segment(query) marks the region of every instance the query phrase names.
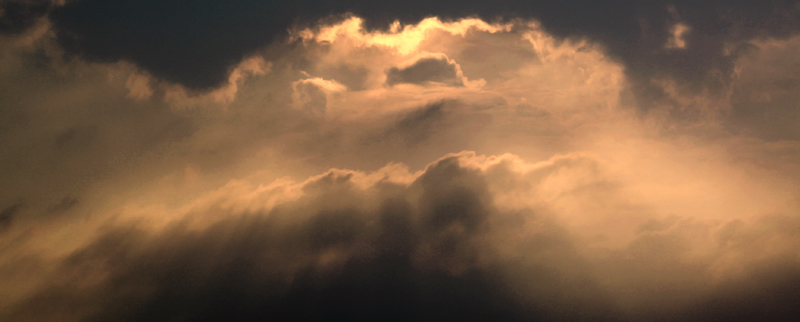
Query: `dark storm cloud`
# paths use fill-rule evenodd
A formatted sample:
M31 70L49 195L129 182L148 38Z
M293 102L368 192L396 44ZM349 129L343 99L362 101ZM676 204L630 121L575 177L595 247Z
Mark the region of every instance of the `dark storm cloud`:
M800 6L797 1L646 1L619 0L611 1L447 1L295 1L291 2L249 1L116 1L83 0L69 2L50 15L61 43L71 53L83 55L86 59L103 61L130 60L158 77L196 89L207 89L226 82L229 69L243 57L284 34L293 23L311 22L329 15L352 12L366 19L367 26L384 28L397 19L409 24L434 15L447 19L476 16L492 21L498 18L536 18L548 32L564 38L587 37L604 45L612 55L625 63L628 75L638 82L637 92L641 98L664 99L664 92L648 83L650 78L671 77L693 89L715 89L728 81L737 55L736 45L755 37L784 37L797 33L800 27ZM674 36L672 32L679 22L690 29L681 36L686 48L666 48ZM734 46L733 50L726 50L726 45Z
M386 84L390 86L396 84L406 83L422 85L433 82L446 84L452 86L462 86L464 85L459 73L458 65L449 61L446 57L426 57L418 60L409 66L401 68L395 67L388 70Z

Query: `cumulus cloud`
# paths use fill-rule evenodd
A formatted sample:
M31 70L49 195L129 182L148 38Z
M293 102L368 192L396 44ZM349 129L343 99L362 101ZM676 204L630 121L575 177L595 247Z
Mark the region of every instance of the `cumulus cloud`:
M63 3L25 29L0 36L0 169L0 284L0 320L38 321L177 320L200 321L266 319L333 320L683 320L736 319L793 320L798 293L798 189L800 148L794 130L796 43L792 18L778 15L767 25L762 11L795 8L779 2L750 13L750 5L734 5L720 17L715 4L625 5L606 16L593 4L575 8L530 4L540 20L417 19L418 7L382 30L380 16L336 16L297 22L280 41L266 42L290 25L291 10L272 21L259 14L270 6L253 3L190 8L151 3L102 3L87 0ZM111 26L86 18L127 16L132 9L138 20ZM242 5L253 10L241 24L233 23ZM214 21L215 33L205 33L200 21ZM118 26L136 27L128 34L115 31ZM322 5L320 16L339 11ZM749 19L730 21L739 12Z

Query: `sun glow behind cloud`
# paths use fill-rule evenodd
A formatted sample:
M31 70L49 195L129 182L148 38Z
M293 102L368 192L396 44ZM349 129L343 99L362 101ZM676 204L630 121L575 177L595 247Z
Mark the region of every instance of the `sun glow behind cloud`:
M471 30L492 33L511 30L512 24L498 25L489 24L479 19L463 19L453 22L444 23L436 17L426 18L417 24L403 26L401 30L399 22L394 23L389 33L377 31L369 32L362 27L363 21L360 17L350 17L342 22L331 26L322 26L317 33L307 28L297 33L304 40L313 40L319 42L326 42L347 41L356 46L383 46L393 48L401 55L408 55L418 50L421 43L427 39L428 33L436 31L444 31L453 35L464 36Z

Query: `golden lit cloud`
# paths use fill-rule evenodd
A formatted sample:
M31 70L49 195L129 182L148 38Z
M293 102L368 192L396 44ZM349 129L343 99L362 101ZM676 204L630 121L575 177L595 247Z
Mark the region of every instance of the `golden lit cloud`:
M362 26L363 20L357 17L351 17L342 22L331 26L324 26L317 32L307 29L300 31L297 35L305 40L310 40L333 43L338 41L347 42L356 47L363 46L378 46L396 49L402 55L409 55L419 50L420 44L428 38L430 33L443 32L463 37L471 30L493 33L511 30L511 25L492 25L478 19L463 19L453 22L442 22L436 17L427 18L415 25L407 25L400 28L399 22L394 23L389 33L375 32L366 32Z

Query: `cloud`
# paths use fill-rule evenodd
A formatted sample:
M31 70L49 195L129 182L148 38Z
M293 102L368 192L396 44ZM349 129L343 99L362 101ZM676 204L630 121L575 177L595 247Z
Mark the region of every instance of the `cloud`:
M760 42L755 42L747 54L744 54L739 63L731 99L731 126L741 131L748 131L767 140L779 140L784 139L795 140L799 137L800 133L796 131L798 118L797 110L799 99L795 93L800 86L797 76L798 62L791 53L797 50L800 38L795 37L785 40L776 40Z
M720 84L728 83L738 56L725 53L726 46L744 45L750 40L761 37L785 38L798 32L796 3L791 1L758 4L745 1L694 3L615 1L608 3L583 3L579 6L563 4L533 4L523 1L509 0L493 6L479 1L430 4L426 1L394 2L378 5L367 2L330 3L309 5L305 2L281 5L250 1L233 4L215 0L205 6L185 7L176 2L150 1L125 1L109 4L98 1L73 1L54 8L46 17L52 21L60 43L70 53L91 61L113 62L121 60L130 61L156 77L195 90L209 90L227 82L230 71L239 61L280 38L295 24L312 25L331 15L352 12L362 17L367 28L389 30L399 18L398 28L416 24L431 16L438 16L445 20L456 20L468 16L509 21L517 18L538 20L549 33L560 39L587 39L606 48L611 56L622 62L630 79L639 85L633 89L643 109L663 103L661 89L650 84L652 78L672 78L681 83L690 83L694 91L717 90ZM693 32L677 34L680 26L691 26Z
M761 223L748 224L738 221L705 225L685 219L644 231L627 247L601 252L561 223L559 214L540 189L551 189L551 181L568 173L581 176L597 162L574 154L531 165L511 155L485 157L466 152L445 156L414 175L393 165L372 173L335 170L277 190L258 187L246 193L225 189L200 198L165 226L154 228L146 223L159 215L145 214L134 224L120 222L62 259L41 289L4 312L4 317L20 321L162 319L215 320L264 318L326 320L334 316L349 319L384 319L399 316L411 319L464 317L502 317L509 320L548 319L585 319L618 320L651 318L701 320L711 315L741 311L753 318L769 317L779 320L789 319L793 309L778 305L753 307L747 294L740 298L724 290L757 294L780 293L785 304L800 297L793 289L798 276L791 268L791 245L800 243L790 228L783 233L773 227L792 227L793 218L766 217ZM719 274L720 262L765 242L787 250L729 263L737 269L708 281L708 274ZM696 230L719 238L714 252L698 257L685 244ZM277 194L286 194L281 202L244 210L240 204ZM760 262L789 266L761 283Z
M445 55L440 57L423 57L419 58L410 65L402 67L393 67L387 71L387 76L386 84L391 86L396 84L405 83L422 85L434 83L439 83L451 86L464 86L463 73L457 63L449 59Z
M417 175L387 169L368 175L356 172L332 171L299 184L302 195L273 207L240 212L214 204L208 208L194 209L177 222L155 233L143 228L112 228L89 244L71 253L58 267L53 277L75 276L64 283L52 283L8 312L5 317L33 321L58 318L66 321L84 319L211 319L298 318L297 308L304 307L303 319L317 320L337 316L350 319L383 319L398 315L411 319L435 317L503 317L514 320L539 317L564 318L572 316L608 318L614 309L579 298L550 275L564 275L556 267L577 261L567 236L547 220L533 214L503 213L496 209L485 176L479 168L481 161L467 152L442 158ZM516 225L529 241L539 245L522 256L561 258L562 265L544 261L531 267L520 266L539 288L516 290L537 293L546 286L548 299L540 292L537 307L528 308L506 287L504 267L492 250L504 237L496 234ZM202 230L191 229L191 221L211 219ZM590 281L581 292L603 296ZM529 226L542 226L537 232L524 233ZM241 194L227 194L235 203ZM43 305L51 309L44 311L35 309Z
M37 20L41 18L47 14L52 4L50 0L35 0L31 1L25 0L12 0L4 1L0 6L0 35L11 34L18 34L22 33L33 26Z
M311 115L324 116L326 112L327 106L328 96L345 91L345 87L334 80L330 81L319 78L312 78L297 81L292 84L293 93L292 97L295 108L305 111Z
M473 171L462 169L454 158L449 158L430 168L408 187L378 178L363 190L355 183L359 178L348 172L332 172L301 183L304 196L292 202L252 213L233 213L202 231L193 232L178 225L156 235L140 230L112 230L86 247L73 253L62 265L58 274L96 276L96 281L76 281L82 286L67 284L50 288L22 304L9 317L17 319L65 319L93 318L119 320L126 317L156 319L180 317L188 319L249 319L261 317L284 318L297 317L297 307L305 307L306 318L314 320L334 316L351 319L388 318L391 313L417 319L432 314L444 316L490 316L523 314L522 307L507 313L502 291L494 288L492 275L472 269L478 247L472 239L486 223L490 205L483 184ZM108 302L101 311L90 310L96 298L105 298ZM175 269L178 262L194 273L186 275ZM26 310L41 305L52 307L48 312ZM475 204L459 204L461 197L469 197ZM58 305L68 304L76 310L62 311ZM76 287L84 288L80 295L74 293ZM318 299L308 303L309 296Z
M433 136L437 130L445 126L443 123L445 116L445 104L458 103L456 102L449 102L443 101L430 104L419 109L411 112L401 118L394 126L389 128L385 133L386 136L392 138L398 138L405 141L409 144L417 144Z
M337 16L294 24L283 41L248 40L235 35L224 20L238 15L240 7L170 8L160 14L174 15L150 26L164 28L163 37L181 39L182 28L196 29L176 55L162 55L174 45L137 47L133 55L122 46L139 46L153 40L140 29L122 44L71 32L64 15L75 10L120 10L131 4L84 5L70 2L23 32L0 37L0 169L0 227L0 291L0 320L215 320L271 318L382 320L393 316L405 319L612 320L706 320L714 316L792 320L793 309L779 304L796 302L799 146L792 129L794 38L790 26L743 26L738 36L714 36L721 19L704 10L711 21L704 24L690 9L703 4L640 5L634 29L627 29L633 9L623 5L607 17L587 15L596 5L586 5L540 21L427 18L375 28L380 17ZM198 54L212 60L235 57L214 66L187 59L197 74L226 65L220 82L212 72L186 84L179 79L195 75L143 63L152 54L163 65L188 56L201 37L217 37L182 19L220 15L219 33L250 50L220 47ZM692 26L682 37L685 48L666 48L674 25ZM530 4L541 12L561 12L561 5ZM599 32L620 31L617 41ZM136 19L159 14L147 11Z
M672 34L672 38L667 42L666 48L675 49L686 49L686 41L684 40L685 34L691 30L691 28L684 24L678 23L673 26L671 30Z

